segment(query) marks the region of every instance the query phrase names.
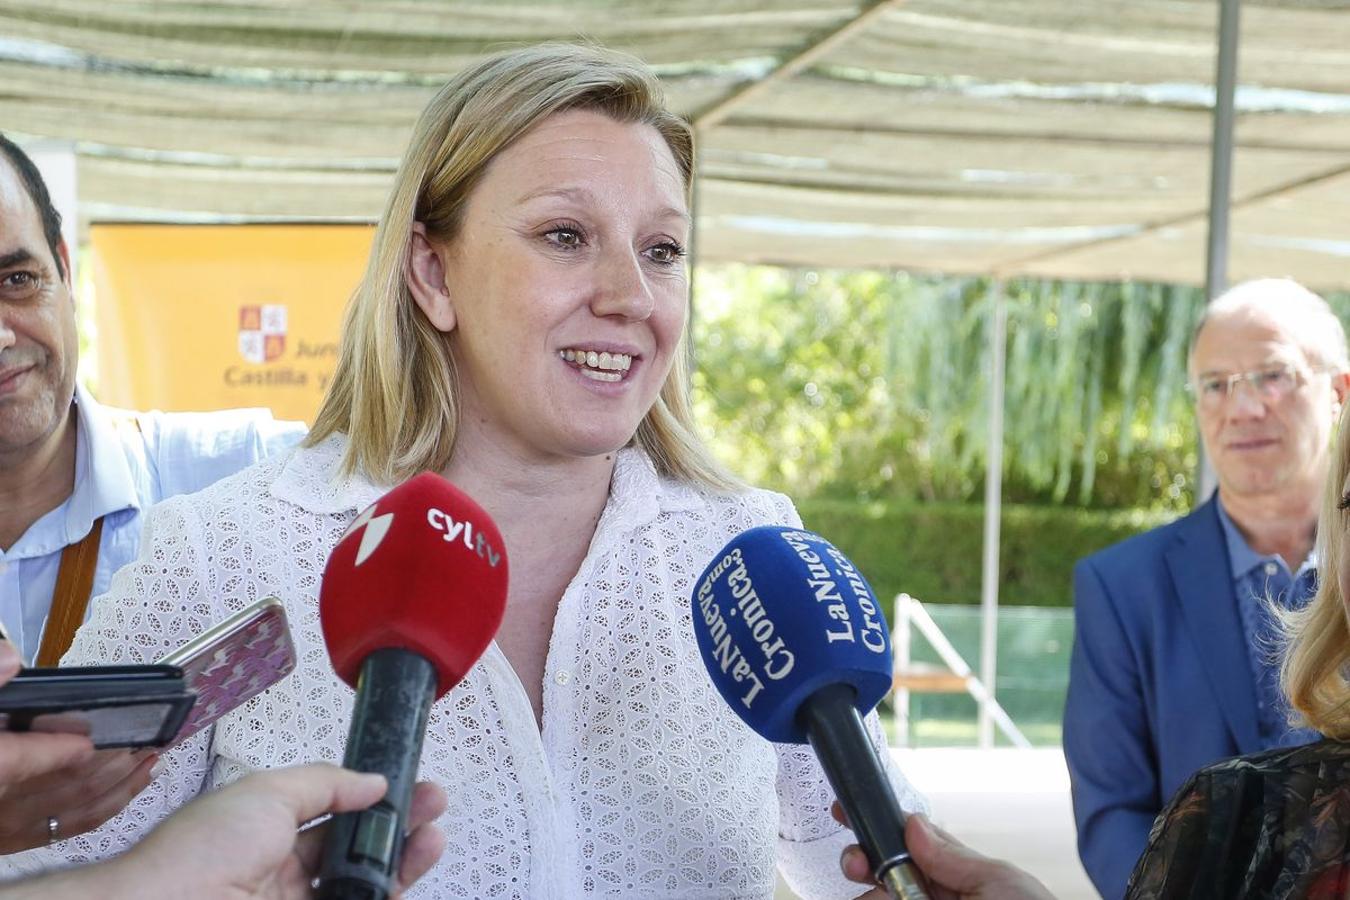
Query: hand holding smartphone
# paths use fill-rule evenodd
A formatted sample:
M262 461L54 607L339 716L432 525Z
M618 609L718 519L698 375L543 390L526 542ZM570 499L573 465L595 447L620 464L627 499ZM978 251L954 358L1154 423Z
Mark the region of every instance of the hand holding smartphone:
M60 731L87 734L97 748L134 747L162 747L178 742L209 725L288 674L295 666L294 649L282 604L275 598L266 598L223 621L153 665L24 669L0 690L0 731Z

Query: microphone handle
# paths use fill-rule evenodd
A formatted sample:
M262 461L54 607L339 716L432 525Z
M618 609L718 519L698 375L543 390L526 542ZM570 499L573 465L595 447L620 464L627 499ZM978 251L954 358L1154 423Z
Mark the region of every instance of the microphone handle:
M316 897L320 900L384 900L394 892L407 826L407 819L430 709L436 697L437 675L432 662L409 650L386 648L371 653L362 663L343 766L361 772L380 772L388 781L388 792L379 802L365 810L334 815L327 825Z
M907 849L904 839L904 815L855 705L856 690L847 684L830 684L818 690L802 703L797 715L832 787L867 857L875 878L883 885L893 900L930 900L925 884Z

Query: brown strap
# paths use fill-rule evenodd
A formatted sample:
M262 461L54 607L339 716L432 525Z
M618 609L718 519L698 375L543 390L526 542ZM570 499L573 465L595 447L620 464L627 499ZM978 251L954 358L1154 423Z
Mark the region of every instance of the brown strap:
M36 662L38 666L47 667L56 666L71 644L77 629L83 622L92 589L98 559L103 519L99 517L87 535L77 543L69 545L63 550L52 601Z

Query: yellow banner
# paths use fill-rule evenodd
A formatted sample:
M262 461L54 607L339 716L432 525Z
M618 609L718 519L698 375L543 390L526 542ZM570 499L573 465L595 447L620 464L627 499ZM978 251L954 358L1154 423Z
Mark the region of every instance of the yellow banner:
M180 411L266 406L281 418L311 421L334 368L342 312L363 271L374 229L370 225L96 225L90 228L90 259L96 301L98 396L105 403L129 408Z

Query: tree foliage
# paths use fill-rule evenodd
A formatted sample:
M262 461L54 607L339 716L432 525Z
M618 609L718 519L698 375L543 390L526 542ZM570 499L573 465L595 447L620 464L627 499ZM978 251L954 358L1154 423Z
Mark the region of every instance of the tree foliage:
M695 297L695 405L720 455L750 481L807 496L871 499L971 500L980 497L988 442L993 297L988 280L917 277L901 273L786 270L761 267L726 267L700 272ZM1007 303L1004 494L1009 501L1073 503L1086 506L1186 509L1191 503L1196 440L1193 418L1185 393L1187 345L1204 300L1198 289L1149 284L1089 284L1019 281L1005 284Z

